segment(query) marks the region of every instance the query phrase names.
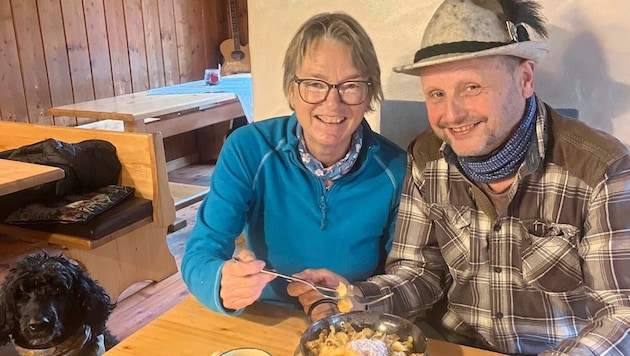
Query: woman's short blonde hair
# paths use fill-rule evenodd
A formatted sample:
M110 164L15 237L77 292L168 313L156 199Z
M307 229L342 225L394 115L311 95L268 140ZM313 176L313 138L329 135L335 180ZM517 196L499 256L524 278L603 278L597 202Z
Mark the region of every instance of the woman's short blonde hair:
M286 52L283 65L284 72L283 77L283 85L285 94L288 98L298 68L300 67L307 52L319 39L333 40L346 44L350 47L354 65L364 77L372 83L368 98L369 102L368 111L373 111L373 103L380 103L383 99L382 87L380 77L381 72L380 67L373 44L364 28L352 17L344 13L337 12L335 13L324 13L313 16L300 27L291 41Z

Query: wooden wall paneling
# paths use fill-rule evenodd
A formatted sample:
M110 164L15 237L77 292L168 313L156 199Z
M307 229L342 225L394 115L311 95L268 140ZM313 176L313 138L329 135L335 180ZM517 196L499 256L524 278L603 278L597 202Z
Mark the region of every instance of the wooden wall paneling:
M61 1L64 27L66 35L66 42L73 92L74 102L81 102L95 99L93 82L92 69L90 63L90 58L83 4L81 0L65 0ZM96 121L93 119L89 119L78 117L76 123L81 124Z
M103 4L103 0L83 0L84 13L87 33L88 48L93 82L94 94L96 99L105 98L114 96L112 73L112 68L110 58L110 54L107 36L107 29Z
M197 24L196 29L197 35L199 39L199 49L201 52L195 57L198 61L201 69L201 76L196 80L203 79L204 75L205 69L213 67L212 65L209 65L209 61L210 49L211 45L208 40L208 34L207 32L209 28L205 21L205 17L204 15L207 10L206 10L210 5L208 1L201 0L197 2L198 6L198 9L195 13L195 20Z
M39 14L40 24L44 50L48 81L50 89L52 106L59 106L73 103L73 95L72 84L69 69L68 53L66 47L66 42L60 0L38 0L37 5L37 10ZM77 124L76 118L72 117L59 116L53 118L54 124L62 126L73 126Z
M238 27L239 33L239 38L242 45L248 45L248 13L247 0L236 0L237 16Z
M133 92L145 91L149 89L149 82L147 64L147 57L144 28L143 23L142 5L141 0L124 0L123 2L127 35Z
M177 44L177 40L173 0L158 0L160 31L163 59L165 85L181 84L179 73L179 64Z
M225 22L225 16L221 17L219 2L218 0L213 0L205 3L202 19L204 36L207 47L205 52L206 56L205 60L206 68L218 68L218 64L221 63L221 55L219 50L220 40L219 33L222 31L226 31L220 27L221 21Z
M201 23L201 10L202 0L174 0L174 11L176 22L176 27L180 73L180 78L181 82L193 81L203 79L205 67L205 56L203 53L203 27Z
M108 32L107 31L112 71L112 76L114 87L114 95L122 95L132 93L131 76L131 72L129 60L129 52L127 42L127 35L125 21L125 17L122 0L108 0L104 2L105 15Z
M188 2L181 0L173 0L174 10L175 26L176 40L178 52L179 68L179 77L180 82L185 82L190 77L192 70L191 57L189 51L187 50L189 37L188 22Z
M51 106L51 98L48 84L41 33L37 10L37 6L35 0L11 0L13 20L18 47L18 54L20 59L28 117L29 122L40 124L52 124L52 117L47 113L47 109Z
M149 88L161 87L165 85L165 79L164 64L160 32L160 24L158 0L142 0L142 7L144 30L146 45L146 53L149 83Z
M218 0L217 5L217 15L216 13L217 21L217 25L218 29L217 34L218 40L216 45L218 53L218 61L223 64L225 60L219 48L220 44L224 41L231 38L231 29L229 7L229 0Z
M141 91L154 87L201 79L205 68L216 67L220 57L219 45L222 40L229 38L228 0L0 0L0 86L4 94L0 97L0 120L20 121L45 124L73 125L84 123L91 120L63 117L52 118L47 112L50 107ZM247 17L247 0L237 0L239 20ZM239 21L242 42L247 42L247 24Z
M205 57L200 57L204 65L204 69L209 68L217 68L220 62L219 39L218 33L222 30L221 23L225 23L228 18L221 18L221 14L218 10L220 7L220 3L224 0L210 0L201 2L202 7L199 22L200 20L200 26L199 30L204 48L203 50Z
M0 95L0 120L26 122L28 121L28 115L22 75L20 67L17 45L17 41L15 36L11 6L10 1L0 1L0 88L2 88L2 95Z
M188 80L203 80L205 69L209 68L207 59L209 55L209 49L211 45L208 42L208 36L206 32L207 27L204 23L204 10L210 3L206 0L191 0L190 4L192 5L191 22L191 32L194 36L192 56L193 54L194 76Z

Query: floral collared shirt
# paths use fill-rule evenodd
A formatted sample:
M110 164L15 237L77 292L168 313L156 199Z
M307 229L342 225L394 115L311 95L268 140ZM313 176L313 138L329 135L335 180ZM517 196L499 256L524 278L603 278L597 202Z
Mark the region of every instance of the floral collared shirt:
M393 246L386 265L386 274L356 285L367 295L378 294L394 291L394 297L369 308L413 318L429 308L446 293L448 298L448 309L441 322L455 333L479 340L477 344L505 353L522 353L546 355L630 355L630 156L626 147L610 135L591 129L581 122L560 116L539 101L536 123L536 136L508 194L509 203L503 211L496 211L490 199L475 185L468 181L442 153L444 145L430 130L421 134L410 147L407 172L402 194Z

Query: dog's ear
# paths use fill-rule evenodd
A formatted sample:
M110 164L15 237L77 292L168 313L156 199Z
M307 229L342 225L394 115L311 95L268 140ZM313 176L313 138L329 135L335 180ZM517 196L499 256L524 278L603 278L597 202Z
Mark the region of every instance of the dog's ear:
M110 297L107 292L78 265L74 263L73 268L77 269L78 284L75 292L80 294L79 299L83 303L82 308L86 314L85 324L89 325L97 335L104 331L108 317L111 312L115 307L115 303L112 303Z
M18 282L18 278L16 278L17 270L12 269L6 277L5 281L0 286L0 346L7 344L10 340L12 334L16 328L18 321L16 320L18 317L16 311L16 302L14 299L15 294L14 292L15 288L19 288Z

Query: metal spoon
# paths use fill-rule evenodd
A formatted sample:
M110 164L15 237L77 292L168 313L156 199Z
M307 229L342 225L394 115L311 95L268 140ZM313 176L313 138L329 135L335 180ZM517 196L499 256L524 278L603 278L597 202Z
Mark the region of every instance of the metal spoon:
M323 297L331 299L338 300L346 299L350 297L354 298L358 303L368 305L381 301L394 295L391 292L387 294L382 296L362 297L352 295L348 296L339 296L336 289L320 286L314 284L304 279L279 273L275 271L266 269L262 269L260 272L276 276L284 279L290 282L298 282L306 284L314 290L320 293ZM233 257L231 261L238 262L243 262L237 257Z

